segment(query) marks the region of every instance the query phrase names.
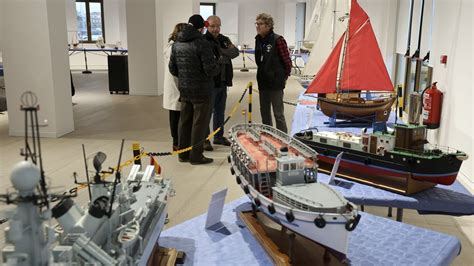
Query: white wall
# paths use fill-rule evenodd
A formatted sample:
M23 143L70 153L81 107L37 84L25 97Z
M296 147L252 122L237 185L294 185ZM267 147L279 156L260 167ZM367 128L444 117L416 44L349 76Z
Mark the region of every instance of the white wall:
M286 3L279 6L285 7L284 8L284 16L283 14L284 21L282 21L284 26L284 30L283 32L285 39L287 42L288 46L295 46L296 44L296 3L290 2L291 3ZM281 17L276 17L279 18Z
M3 1L0 1L0 63L2 60L2 56L3 44L2 39L3 41L3 16L4 18L3 11Z
M234 2L219 2L216 6L216 13L221 19L221 33L229 37L235 43L239 43L238 36L239 28L238 30L239 12L239 4Z
M156 13L156 0L126 0L126 7L127 31L128 52L129 50L128 59L130 94L135 95L158 95L158 71L157 67L158 63L157 52L157 27L156 22L157 18Z
M474 61L473 44L473 29L474 25L472 17L474 5L472 0L436 0L433 39L433 44L430 63L434 65L433 81L438 81L438 88L444 92L444 96L441 123L440 129L430 132L430 141L462 150L471 157L464 162L461 171L461 180L474 192L474 150L473 146L474 140L474 129L473 125L474 105L473 83L474 69L472 65ZM448 61L446 66L439 64L440 55L448 55Z

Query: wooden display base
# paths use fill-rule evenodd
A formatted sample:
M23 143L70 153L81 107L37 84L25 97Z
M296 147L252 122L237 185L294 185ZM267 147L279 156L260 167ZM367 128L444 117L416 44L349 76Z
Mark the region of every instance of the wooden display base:
M356 174L352 173L348 170L344 169L339 169L337 176L346 179L354 181L387 190L397 193L405 195L410 195L436 186L436 184L429 182L416 180L412 178L412 175L410 174L402 178L394 178L379 176L364 176L364 178L359 178ZM332 169L332 165L320 161L318 170L326 174L330 174Z
M259 242L276 265L345 265L340 261L324 247L306 238L288 230L269 218L264 214L258 211L254 213L252 210L238 213L242 220L246 225L249 230Z
M183 251L179 251L174 248L169 248L161 247L157 245L156 244L148 261L147 265L150 266L158 266L156 265L163 266L173 266L179 264L184 264L185 257L185 253Z

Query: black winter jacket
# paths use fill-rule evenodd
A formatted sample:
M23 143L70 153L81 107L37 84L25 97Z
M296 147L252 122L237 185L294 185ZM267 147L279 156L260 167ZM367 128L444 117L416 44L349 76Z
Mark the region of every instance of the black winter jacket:
M185 101L198 102L208 101L211 95L211 91L214 87L214 76L219 73L220 69L217 64L217 61L212 51L210 44L201 33L192 26L188 24L183 31L178 34L177 40L173 45L169 65L169 70L171 74L178 77L178 88L180 92L180 99Z
M233 68L231 59L233 59L239 56L239 52L238 48L234 46L228 37L221 34L219 34L216 39L209 31L205 35L207 39L210 43L213 48L214 54L217 56L220 67L220 73L214 77L216 87L220 87L223 82L227 86L232 86L233 74Z

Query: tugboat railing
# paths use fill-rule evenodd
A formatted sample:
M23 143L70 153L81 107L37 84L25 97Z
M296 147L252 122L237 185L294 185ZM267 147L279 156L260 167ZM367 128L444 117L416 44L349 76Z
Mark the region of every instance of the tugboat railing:
M412 154L423 157L434 156L440 157L444 155L460 155L465 154L456 149L450 147L437 144L432 144L428 143L424 145L424 149L422 150L418 150L403 148L396 148L395 152L400 152Z

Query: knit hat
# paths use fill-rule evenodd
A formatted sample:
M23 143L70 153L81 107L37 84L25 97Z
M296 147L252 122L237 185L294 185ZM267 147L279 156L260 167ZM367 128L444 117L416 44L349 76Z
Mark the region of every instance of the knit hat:
M189 24L193 25L194 28L199 29L206 27L207 27L207 21L204 21L204 20L201 15L197 14L191 16L188 21Z

